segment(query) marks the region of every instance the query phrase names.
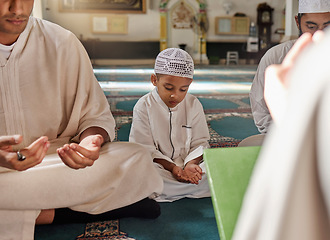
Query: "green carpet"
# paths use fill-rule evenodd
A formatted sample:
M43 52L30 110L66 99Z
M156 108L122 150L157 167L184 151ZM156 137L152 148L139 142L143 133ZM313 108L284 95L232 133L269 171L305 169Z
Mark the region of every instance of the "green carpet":
M85 228L85 224L65 224L63 225L42 225L36 226L35 233L35 240L75 240L77 236L78 236L83 233Z
M239 105L233 102L226 100L218 99L198 98L201 103L203 106L204 110L213 109L231 109L238 108L239 106Z
M201 199L183 199L170 203L160 203L162 213L160 217L155 220L148 220L128 218L120 220L120 230L127 233L129 237L135 238L138 240L192 240L196 239L203 240L205 239L210 240L218 240L219 238L216 221L211 198L205 198Z
M241 140L249 136L254 135L259 133L257 128L255 126L253 119L248 118L250 119L239 117L225 117L222 119L218 120L210 121L210 125L212 129L224 136L232 137L232 138Z
M196 239L218 240L219 236L211 198L204 198L202 199L183 199L170 203L160 203L161 209L161 216L155 220L132 218L120 219L119 230L128 234L129 237L139 240L192 240ZM35 240L75 240L77 236L83 234L85 229L85 224L67 224L63 225L48 225L36 226L35 236Z
M137 99L132 99L134 100L122 101L118 102L116 106L117 109L120 109L124 111L133 111L133 108L136 103L139 100Z

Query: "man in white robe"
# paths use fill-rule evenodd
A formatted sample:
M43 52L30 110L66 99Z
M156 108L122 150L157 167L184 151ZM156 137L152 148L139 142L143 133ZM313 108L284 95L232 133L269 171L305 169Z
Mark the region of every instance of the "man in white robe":
M250 94L251 109L254 117L254 121L260 133L264 134L267 133L269 127L272 121L272 118L264 99L264 75L267 67L272 64L280 64L294 44L296 40L291 40L273 47L268 50L262 58L258 66L257 71L252 84ZM295 18L297 27L298 27L300 34L307 32L314 34L318 30L324 30L330 23L330 0L299 0L299 14Z
M155 73L151 77L151 81L155 87L155 89L138 100L133 110L133 118L129 141L139 143L146 147L150 152L158 170L164 179L164 189L161 195L155 199L158 201L172 201L186 197L194 198L210 196L208 184L202 159L203 149L208 147L209 133L202 105L195 96L187 93L189 86L192 81L194 68L193 61L188 53L180 49L172 48L163 51L157 56L155 64ZM196 179L191 181L183 179L183 177L190 164L193 164L198 171ZM177 175L181 175L181 179Z
M82 45L72 33L52 23L28 16L32 11L34 0L24 1L0 1L0 136L4 136L0 143L0 239L33 239L35 222L49 223L58 218L56 209L66 210L62 217L69 218L71 214L77 213L77 220L82 222L84 217L97 220L97 216L108 217L107 213L119 213L114 216L158 217L157 202L147 197L162 192L163 183L162 179L154 168L151 157L145 149L136 144L111 142L115 135L115 123L110 111L108 103L94 75L90 61ZM141 201L145 208L139 209ZM123 213L123 209L129 211Z
M330 152L329 140L330 130L330 68L327 60L330 55L330 31L326 31L326 36L322 39L323 32L314 33L313 40L318 43L312 43L312 35L309 33L303 34L289 53L281 65L274 65L266 70L265 98L274 120L264 144L252 175L243 203L234 233L233 240L290 240L294 239L305 240L325 240L330 238L330 164L329 160Z

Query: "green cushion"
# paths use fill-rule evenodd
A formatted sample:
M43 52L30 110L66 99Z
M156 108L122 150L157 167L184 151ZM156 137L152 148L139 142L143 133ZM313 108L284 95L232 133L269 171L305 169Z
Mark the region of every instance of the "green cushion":
M211 192L212 199L219 233L221 240L227 240L231 239L242 203L242 201L252 173L254 165L259 154L261 146L255 146L251 147L218 148L210 149L206 149L204 152L204 159L206 163L207 174Z

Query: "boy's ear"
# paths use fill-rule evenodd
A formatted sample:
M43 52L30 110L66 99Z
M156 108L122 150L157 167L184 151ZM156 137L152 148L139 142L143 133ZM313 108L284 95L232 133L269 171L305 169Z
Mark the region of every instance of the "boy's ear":
M155 87L157 83L157 78L155 74L152 74L151 77L151 82Z

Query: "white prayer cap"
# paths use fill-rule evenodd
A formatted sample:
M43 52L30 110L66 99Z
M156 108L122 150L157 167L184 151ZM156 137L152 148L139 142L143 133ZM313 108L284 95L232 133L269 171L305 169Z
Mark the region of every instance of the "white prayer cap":
M185 77L193 79L194 69L194 63L192 57L185 51L181 49L177 48L169 48L160 52L156 58L154 69L155 73L183 77Z
M330 0L299 0L299 13L319 13L330 12Z

